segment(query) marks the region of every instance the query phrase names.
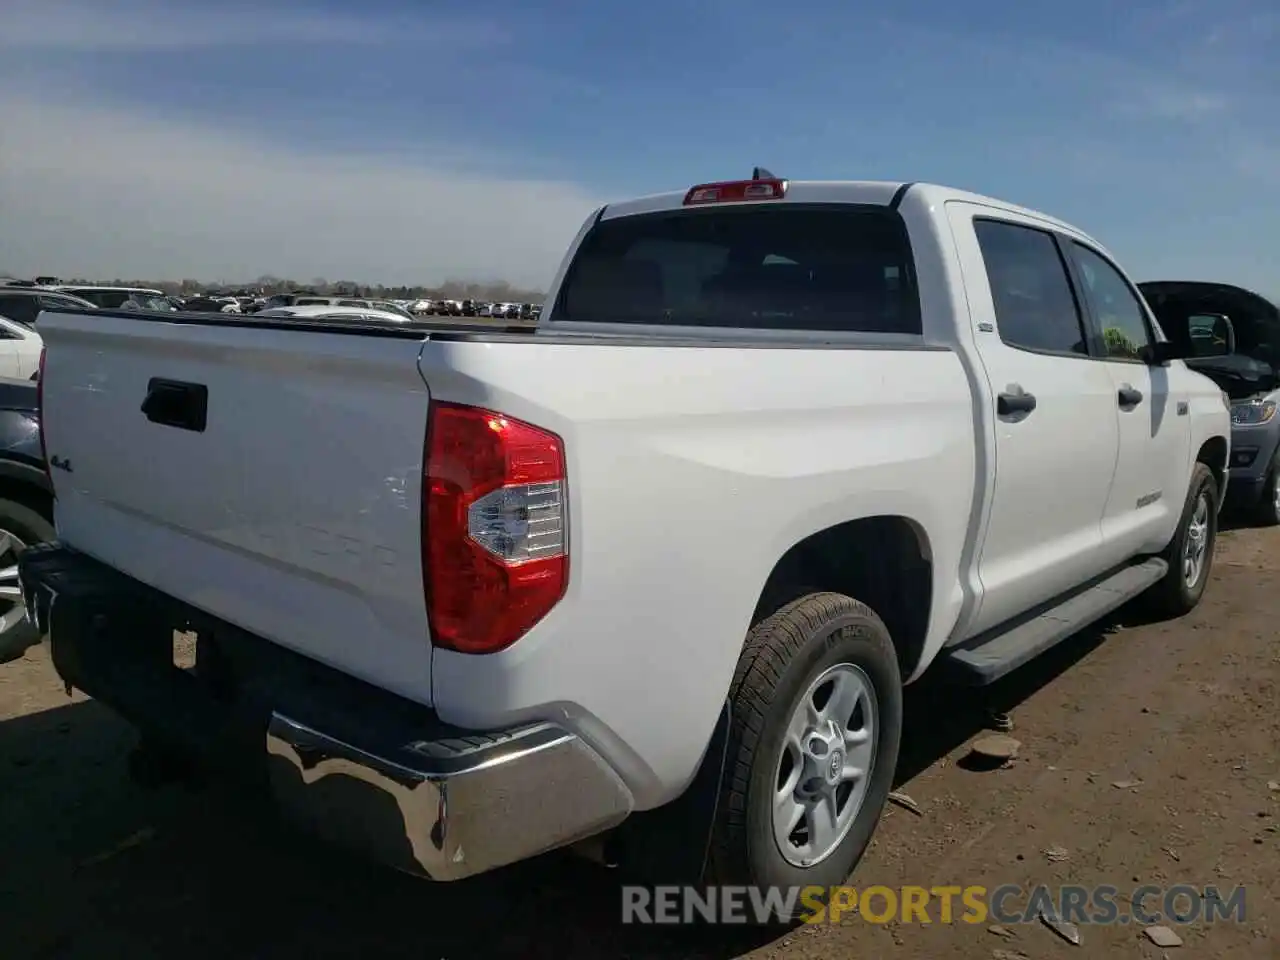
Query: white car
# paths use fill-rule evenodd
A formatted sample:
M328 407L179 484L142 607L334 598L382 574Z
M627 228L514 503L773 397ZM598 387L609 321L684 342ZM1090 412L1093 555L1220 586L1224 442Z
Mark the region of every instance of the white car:
M43 341L40 335L33 329L4 316L0 316L0 377L19 379L31 379L35 377L39 369Z
M254 318L289 317L300 319L329 320L359 320L380 321L396 323L411 323L416 318L399 312L370 306L342 306L323 304L271 308L252 315Z
M825 889L845 881L871 840L893 781L903 723L903 685L934 669L988 685L1138 594L1166 617L1194 609L1208 584L1231 431L1223 392L1183 363L1126 275L1096 239L1055 218L990 198L930 184L789 181L758 175L601 207L581 227L551 286L539 325L521 333L474 324L313 326L260 314L250 323L177 315L176 320L48 313L42 424L58 507L58 544L22 555L21 580L37 623L47 628L62 680L131 718L154 751L263 769L281 808L322 834L434 879L456 880L594 836L639 872L696 883ZM180 623L198 632L197 677L179 671L151 641Z

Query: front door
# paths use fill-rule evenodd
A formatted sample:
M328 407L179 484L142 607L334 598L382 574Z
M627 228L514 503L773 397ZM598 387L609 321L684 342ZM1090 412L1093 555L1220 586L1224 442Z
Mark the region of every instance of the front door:
M1079 286L1094 327L1100 333L1104 365L1113 384L1120 445L1111 490L1102 519L1103 549L1109 563L1119 563L1137 554L1159 552L1170 540L1184 507L1191 460L1189 398L1172 392L1168 367L1148 365L1142 357L1154 339L1153 323L1145 303L1121 271L1099 251L1073 240L1067 244Z

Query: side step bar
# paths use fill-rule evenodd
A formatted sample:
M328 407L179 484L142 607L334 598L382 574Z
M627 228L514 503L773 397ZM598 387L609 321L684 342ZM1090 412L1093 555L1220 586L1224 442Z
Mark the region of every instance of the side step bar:
M981 635L961 646L942 653L945 668L963 682L979 686L990 684L1012 672L1065 639L1117 609L1159 581L1167 572L1168 564L1160 558L1151 558L1142 563L1126 567L1099 582L1009 629L997 628L1000 632Z

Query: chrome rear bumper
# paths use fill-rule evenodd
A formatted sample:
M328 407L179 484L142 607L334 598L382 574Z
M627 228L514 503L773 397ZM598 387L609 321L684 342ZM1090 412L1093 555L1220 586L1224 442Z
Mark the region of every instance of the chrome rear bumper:
M49 639L53 663L62 680L115 710L156 743L191 762L269 790L286 816L325 837L405 871L446 882L481 873L608 830L622 822L632 810L632 797L620 778L584 741L552 723L538 723L503 732L480 733L447 725L428 707L406 700L203 614L69 548L49 543L26 550L19 561L19 578L29 617ZM193 629L198 635L195 669L182 669L173 664L173 629Z
M332 842L363 852L392 866L439 880L455 880L521 860L602 832L620 823L631 811L631 796L620 779L577 737L549 724L534 725L489 743L431 758L433 744L411 744L408 751L421 754L421 761L381 758L274 712L266 736L272 792L280 805L294 819Z

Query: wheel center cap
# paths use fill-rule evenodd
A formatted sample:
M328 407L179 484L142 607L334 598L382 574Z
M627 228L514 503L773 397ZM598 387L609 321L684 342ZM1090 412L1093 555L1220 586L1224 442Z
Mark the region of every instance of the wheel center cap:
M844 766L844 758L843 751L839 750L834 750L830 755L827 767L827 779L833 784L837 783Z

